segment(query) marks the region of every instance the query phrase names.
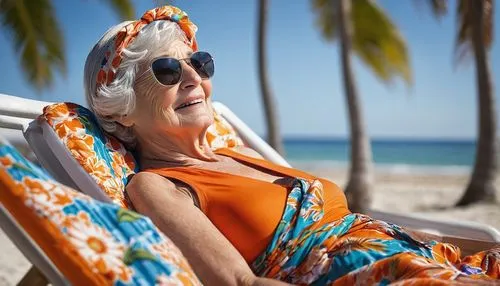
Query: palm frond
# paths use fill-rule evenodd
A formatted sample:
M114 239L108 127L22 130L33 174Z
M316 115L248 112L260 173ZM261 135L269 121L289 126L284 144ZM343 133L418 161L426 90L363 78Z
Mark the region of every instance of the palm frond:
M472 52L472 33L473 9L472 5L480 5L479 1L483 1L483 14L484 34L483 42L487 50L490 49L493 41L493 27L494 5L494 0L460 0L457 9L457 24L459 28L457 34L455 45L455 55L458 63L460 62Z
M431 11L434 17L438 19L447 14L448 10L448 1L446 0L414 0L413 3L420 8L421 6L425 6L426 8L430 8Z
M438 18L442 17L443 16L447 13L448 8L448 4L447 0L424 0L428 2L435 17Z
M133 5L130 0L107 0L104 2L106 2L110 5L112 9L116 11L119 16L122 20L130 20L134 18L135 14L135 10Z
M167 5L171 5L176 6L174 0L155 0L153 1L156 7L164 6Z
M354 0L352 8L353 34L353 49L363 62L369 66L380 79L387 82L398 76L402 77L408 84L412 84L412 76L406 42L396 27L380 7L374 1L368 0Z
M316 16L316 26L320 29L323 36L327 41L332 41L336 39L338 34L336 19L337 17L337 12L335 8L334 2L331 0L312 0L312 8Z
M52 5L50 0L28 1L30 0L4 0L0 2L0 20L3 28L13 39L13 45L15 49L21 57L21 67L25 74L26 79L38 89L49 87L53 81L53 71L57 70L64 74L66 72L64 52L64 44L63 37L58 25Z

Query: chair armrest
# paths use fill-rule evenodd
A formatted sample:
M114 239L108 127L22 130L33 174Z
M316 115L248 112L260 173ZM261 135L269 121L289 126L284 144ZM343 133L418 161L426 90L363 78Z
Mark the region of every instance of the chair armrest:
M460 248L462 257L474 254L482 251L491 249L496 248L500 248L500 242L491 241L475 239L465 238L456 236L444 235L438 235L412 229L404 228L414 239L424 242L433 240L435 241L452 244Z
M290 167L290 164L277 152L270 146L261 138L247 125L232 112L228 107L223 104L219 102L212 102L213 106L216 111L220 115L233 127L244 142L250 147L262 155L265 159L277 164L287 167Z
M459 247L461 251L462 257L474 254L483 251L496 248L500 248L500 243L498 242L488 241L473 239L464 238L451 236L443 236L443 242L448 243L455 245Z
M43 108L48 105L52 104L52 102L48 102L24 98L3 94L0 93L0 100L3 104L0 107L0 115L2 115L20 118L34 119L43 112Z

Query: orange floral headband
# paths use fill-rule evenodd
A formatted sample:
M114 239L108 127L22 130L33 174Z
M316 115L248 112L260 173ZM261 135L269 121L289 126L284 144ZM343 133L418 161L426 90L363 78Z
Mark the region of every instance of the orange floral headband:
M189 20L188 16L185 12L174 6L164 6L147 11L140 19L129 24L122 28L113 39L113 44L109 45L97 76L97 84L98 86L111 84L110 83L114 80L116 71L122 60L122 51L135 39L142 28L154 21L161 20L168 20L177 23L186 35L187 39L187 43L193 51L197 51L198 49L197 43L195 38L195 34L197 30L197 26Z

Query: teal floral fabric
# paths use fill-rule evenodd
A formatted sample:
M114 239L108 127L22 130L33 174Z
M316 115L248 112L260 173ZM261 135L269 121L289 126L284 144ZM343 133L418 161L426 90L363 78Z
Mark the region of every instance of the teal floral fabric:
M61 141L70 152L73 157L99 186L113 202L128 209L131 205L126 199L124 191L128 176L135 173L139 170L138 165L132 153L126 149L117 139L110 135L105 133L98 123L97 119L93 113L85 107L72 103L58 103L45 107L42 117L52 128Z

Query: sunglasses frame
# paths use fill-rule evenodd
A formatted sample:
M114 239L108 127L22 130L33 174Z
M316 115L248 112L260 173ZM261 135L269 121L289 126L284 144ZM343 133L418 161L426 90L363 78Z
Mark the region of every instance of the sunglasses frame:
M211 76L207 77L202 77L199 73L197 69L191 64L191 60L192 56L198 53L205 53L209 55L211 60L203 64L202 68L203 67L208 63L211 61L214 65L214 73L215 71L215 60L213 56L209 53L205 51L199 51L192 53L189 57L180 59L179 59L171 57L160 57L154 58L149 66L148 70L144 72L152 71L153 75L154 79L155 77L156 82L163 86L168 87L174 86L180 82L181 82L182 77L184 69L183 70L181 63L179 62L183 61L187 63L190 67L194 69L197 74L202 78L202 80L210 79L213 75L213 73ZM153 64L160 59L173 59L178 61L180 65L180 73L179 80L175 83L167 85L159 81L159 80L154 72L153 68Z

